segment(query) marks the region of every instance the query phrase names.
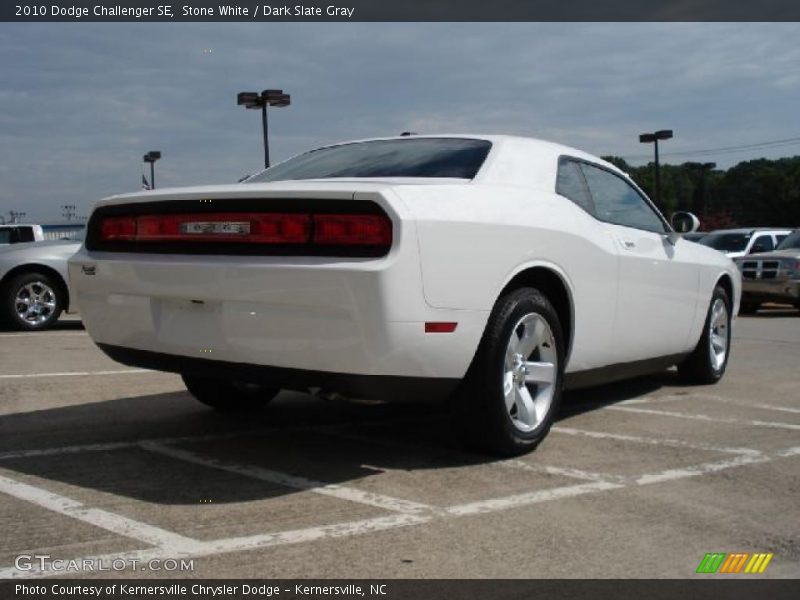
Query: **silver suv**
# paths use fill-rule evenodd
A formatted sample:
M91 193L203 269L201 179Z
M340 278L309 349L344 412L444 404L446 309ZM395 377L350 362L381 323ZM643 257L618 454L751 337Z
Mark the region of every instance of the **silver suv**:
M735 259L737 265L742 272L743 288L740 313L754 313L763 302L771 301L781 303L789 303L800 309L800 230L796 230L783 240L774 251L757 253Z

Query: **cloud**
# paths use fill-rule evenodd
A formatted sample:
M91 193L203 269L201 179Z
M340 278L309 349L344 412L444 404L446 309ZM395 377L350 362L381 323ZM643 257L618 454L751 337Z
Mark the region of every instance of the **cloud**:
M595 153L646 157L651 148L638 144L637 133L665 127L676 131L666 150L680 151L758 142L800 134L792 129L800 96L798 24L618 23L514 23L356 23L152 24L74 23L66 24L3 24L0 28L0 53L4 58L4 80L0 95L0 213L25 209L32 220L58 219L61 204L76 204L84 214L99 197L140 187L141 157L147 150L161 150L164 158L155 166L158 186L234 181L259 167L263 158L258 113L235 106L236 92L276 87L292 93L292 107L270 111L272 156L278 160L320 144L405 131L511 133L541 137L574 145ZM716 161L724 167L750 155L723 155Z

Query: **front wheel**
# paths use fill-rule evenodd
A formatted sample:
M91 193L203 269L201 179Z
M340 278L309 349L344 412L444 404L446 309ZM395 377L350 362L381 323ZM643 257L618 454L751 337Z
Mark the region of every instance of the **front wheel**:
M702 334L698 343L691 355L679 366L679 371L683 378L693 384L712 384L718 382L722 377L726 369L729 357L731 338L731 315L730 311L731 303L727 293L723 287L717 286L713 292Z
M279 393L279 389L271 388L260 385L225 379L183 374L182 378L189 392L200 402L222 412L231 412L256 410L262 407Z
M548 299L536 288L520 288L500 298L492 312L484 335L472 364L453 405L464 438L468 446L494 454L516 455L533 450L549 431L560 400L563 375L564 345L562 330L557 314Z

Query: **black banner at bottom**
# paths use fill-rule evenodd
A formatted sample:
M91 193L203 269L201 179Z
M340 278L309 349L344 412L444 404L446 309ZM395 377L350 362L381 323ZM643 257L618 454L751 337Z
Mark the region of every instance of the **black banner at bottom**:
M113 580L50 579L21 581L0 580L0 597L4 600L18 599L43 600L83 600L90 598L105 600L173 599L178 600L212 599L217 600L262 599L282 598L286 600L523 600L561 598L565 599L620 600L634 599L751 600L766 598L773 600L794 600L800 596L800 580L702 579L683 580L452 580L439 579L429 580L279 580Z

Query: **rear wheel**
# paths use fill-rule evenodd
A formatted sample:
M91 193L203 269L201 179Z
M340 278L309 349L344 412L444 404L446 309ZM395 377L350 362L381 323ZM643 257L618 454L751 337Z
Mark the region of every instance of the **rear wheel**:
M188 390L198 401L219 411L228 412L256 410L262 407L279 393L279 389L271 388L258 384L247 383L233 380L184 374L182 378Z
M521 288L500 298L491 315L478 351L453 405L465 441L470 447L500 455L515 455L533 450L549 431L560 400L563 374L564 348L562 329L556 313L548 299L535 288Z
M730 308L731 304L727 293L723 287L717 286L713 293L702 335L696 347L692 353L679 367L679 372L688 382L698 384L713 384L720 380L726 369L729 357L731 337L731 323Z
M52 326L58 319L64 307L65 300L60 282L50 275L36 272L27 272L12 277L2 291L2 319L15 329L30 330L41 330Z

